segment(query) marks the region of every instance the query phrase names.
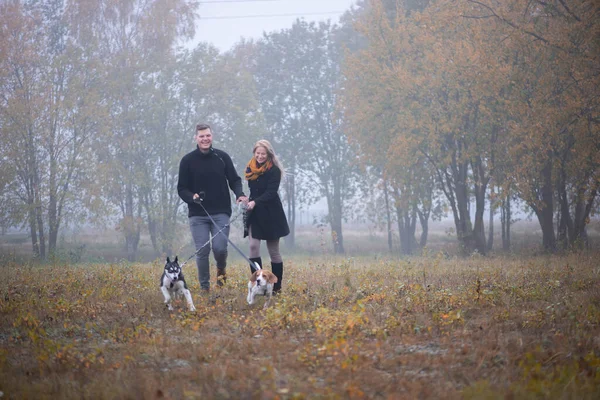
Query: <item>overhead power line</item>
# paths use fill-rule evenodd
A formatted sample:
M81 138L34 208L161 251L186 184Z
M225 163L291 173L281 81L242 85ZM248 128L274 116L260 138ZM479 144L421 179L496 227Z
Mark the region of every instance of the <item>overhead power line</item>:
M201 1L197 3L202 4L221 3L237 3L256 2L268 2L281 1L279 0L215 0L213 1Z
M284 17L296 16L325 15L341 14L346 11L330 11L328 12L299 13L275 14L266 14L250 15L228 16L218 16L200 17L200 20L221 19L234 19L257 18Z
M256 2L274 2L287 1L291 1L289 0L210 0L208 1L201 1L197 2L200 4L221 3L237 3ZM299 0L302 1L307 1L305 0Z

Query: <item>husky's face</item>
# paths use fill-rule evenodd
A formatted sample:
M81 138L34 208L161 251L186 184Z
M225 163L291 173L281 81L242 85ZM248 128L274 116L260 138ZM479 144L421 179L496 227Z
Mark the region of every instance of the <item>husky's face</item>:
M172 282L176 282L179 278L179 276L181 272L181 268L179 264L178 263L178 257L176 256L173 262L170 261L169 257L167 257L165 267L165 274Z

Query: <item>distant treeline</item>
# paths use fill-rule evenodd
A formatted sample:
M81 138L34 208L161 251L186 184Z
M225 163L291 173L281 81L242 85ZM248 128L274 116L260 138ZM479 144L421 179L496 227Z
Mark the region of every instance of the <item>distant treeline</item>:
M156 254L172 252L177 227L186 217L176 190L179 159L193 148L193 128L202 121L214 127L215 146L230 152L240 175L256 140L264 137L273 143L288 172L281 191L292 233L285 240L292 247L300 211L324 198L328 210L321 223L329 224L335 253L344 253L343 223L351 218L364 218L387 227L390 250L397 230L402 252L409 255L426 245L429 220L452 217L461 252L485 254L493 248L494 214L500 215L502 248L510 249L510 227L516 205L537 216L543 235L542 247L549 251L588 245L586 226L599 208L597 193L600 183L600 6L595 0L460 0L362 0L336 24L296 21L291 28L267 33L258 41L242 41L224 54L204 42L191 49L184 46L203 25L197 2L182 0L19 0L0 2L0 226L25 226L31 236L32 254L43 259L55 252L61 227L90 223L115 226L129 259L135 260L142 231L149 233Z

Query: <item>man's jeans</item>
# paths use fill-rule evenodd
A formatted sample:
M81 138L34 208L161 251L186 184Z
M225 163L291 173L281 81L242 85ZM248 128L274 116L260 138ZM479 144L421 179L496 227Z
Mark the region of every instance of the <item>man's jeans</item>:
M211 215L218 226L214 225L208 216L193 216L189 218L190 229L197 253L196 258L200 287L207 290L210 288L209 252L210 254L211 245L218 270L225 270L227 255L227 238L231 227L228 226L220 232L221 228L229 223L229 217L226 213ZM207 244L209 237L213 239Z

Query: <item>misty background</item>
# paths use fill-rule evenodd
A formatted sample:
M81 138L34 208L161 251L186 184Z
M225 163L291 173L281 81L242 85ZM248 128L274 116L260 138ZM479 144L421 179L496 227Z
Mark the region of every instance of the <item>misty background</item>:
M102 0L94 1L40 0L0 2L0 222L3 252L15 247L17 231L27 242L30 256L48 260L91 231L117 238L127 260L137 260L144 240L155 256L179 253L183 245L190 245L186 211L175 189L180 158L194 148L194 126L202 121L214 127L214 146L230 153L240 175L258 138L271 140L288 173L280 192L292 231L285 241L288 249L297 248L303 240L315 240L311 246L338 254L354 254L367 248L345 245L348 232L355 232L395 254L419 254L431 246L431 231L439 225L458 255L512 250L512 228L518 220L530 219L540 249L550 252L598 245L598 190L600 182L600 7L596 1L472 0L266 1ZM101 243L100 234L92 232L90 242Z

